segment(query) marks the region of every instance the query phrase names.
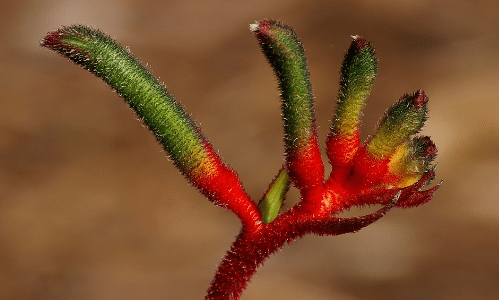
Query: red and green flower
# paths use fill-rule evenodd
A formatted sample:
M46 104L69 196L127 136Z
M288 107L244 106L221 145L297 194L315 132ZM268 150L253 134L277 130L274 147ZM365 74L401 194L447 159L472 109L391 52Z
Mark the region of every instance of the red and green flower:
M281 92L281 104L284 127L284 144L285 162L257 205L247 194L236 172L217 154L212 145L181 105L162 84L123 47L101 31L80 25L65 27L47 35L40 44L59 53L101 78L120 95L152 132L181 173L210 201L235 213L242 222L241 232L221 263L205 299L238 299L259 266L273 253L306 234L337 235L357 231L381 218L393 207L413 207L429 202L440 185L424 191L435 175L435 168L432 164L438 149L428 136L417 136L428 116L428 98L422 90L403 96L387 110L373 134L364 142L360 142L360 128L362 112L378 72L377 59L370 43L360 36L353 36L351 45L345 56L341 69L340 89L336 100L337 106L326 142L326 154L333 169L325 180L325 171L319 147L313 94L303 45L291 28L277 21L263 20L250 25L250 30L258 40L264 54L275 72ZM354 218L338 218L338 213L353 206L373 205L383 205L376 213ZM280 211L290 185L295 186L301 192L301 201L287 211Z

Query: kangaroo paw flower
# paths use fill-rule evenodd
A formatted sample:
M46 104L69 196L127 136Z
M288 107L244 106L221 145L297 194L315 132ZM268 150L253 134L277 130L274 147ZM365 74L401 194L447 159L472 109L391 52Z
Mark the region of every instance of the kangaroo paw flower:
M409 186L418 181L425 172L429 170L430 163L437 157L437 148L430 138L426 136L424 137L415 137L397 147L388 164L388 178L384 180L387 185L392 184L398 187L402 187Z
M377 131L367 144L367 150L374 158L383 158L387 157L393 153L397 146L408 140L410 136L417 133L423 126L428 114L428 107L427 109L428 98L421 89L412 95L406 94L388 110L383 118L380 122Z
M263 52L273 68L278 79L281 95L285 137L285 149L288 172L294 184L301 190L322 186L324 177L324 168L318 143L312 88L309 79L309 74L303 46L293 30L279 21L263 20L250 25L250 29L259 41Z
M107 35L98 30L79 25L73 25L50 33L41 41L41 46L51 49L64 56L102 79L117 92L136 113L152 132L167 152L176 166L186 178L216 205L229 209L239 216L245 226L251 228L259 225L261 218L260 213L255 203L251 201L242 186L236 173L217 155L212 146L182 107L160 82L124 48Z
M431 200L441 183L429 189L424 189L435 177L435 165L431 166L437 155L437 147L428 136L415 136L421 129L428 115L428 98L422 90L405 95L389 108L379 123L374 134L361 144L360 129L362 110L370 93L378 71L378 64L374 49L363 37L353 36L351 45L343 60L337 106L326 142L326 153L333 169L328 179L324 181L324 168L318 143L313 94L303 46L293 29L277 21L263 20L250 25L250 30L259 41L262 51L271 65L277 78L281 92L281 106L284 125L285 163L269 186L258 205L251 200L234 170L222 160L201 130L164 86L124 48L101 31L80 25L65 27L47 35L40 45L57 52L101 78L121 96L152 132L181 173L215 205L229 209L239 217L242 223L242 230L220 264L205 298L209 300L238 299L257 269L272 254L306 234L337 235L358 231L380 219L394 207L409 208L424 204ZM335 217L343 210L373 204L383 205L378 211L364 216L349 218ZM294 207L279 213L291 183L300 190L301 199Z
M378 70L377 58L375 56L375 51L371 46L364 38L357 36L353 36L351 45L344 58L341 70L340 86L337 104L336 112L330 127L331 131L327 139L327 154L330 162L334 168L344 167L349 165L358 149L359 145L359 127L361 123L361 112L372 89Z

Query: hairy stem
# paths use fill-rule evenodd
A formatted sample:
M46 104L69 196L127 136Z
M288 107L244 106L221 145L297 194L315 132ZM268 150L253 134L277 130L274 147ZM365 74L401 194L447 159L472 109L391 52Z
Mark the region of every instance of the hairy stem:
M225 256L218 268L207 294L204 300L228 300L238 299L257 270L269 256L283 248L285 244L290 243L307 234L328 235L338 235L357 231L373 223L385 215L399 199L399 192L388 205L371 214L360 217L348 218L323 217L319 218L307 212L300 203L271 223L264 225L258 232L242 232L237 238Z

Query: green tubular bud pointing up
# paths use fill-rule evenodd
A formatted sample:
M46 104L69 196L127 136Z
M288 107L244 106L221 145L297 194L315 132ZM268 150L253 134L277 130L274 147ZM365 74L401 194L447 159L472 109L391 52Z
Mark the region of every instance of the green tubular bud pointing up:
M377 131L367 144L367 150L376 158L385 158L392 154L397 147L405 141L412 135L417 133L423 126L427 116L428 112L427 106L428 98L423 91L420 90L411 95L405 95L398 100L394 105L389 108L380 122Z
M98 30L79 25L73 25L48 34L40 44L59 53L101 78L110 86L115 89L136 112L153 133L167 151L178 168L187 176L194 169L208 160L203 144L203 138L195 125L180 105L164 86L157 81L146 68L141 65L129 52L107 35Z
M263 20L251 25L250 29L255 35L261 43L262 50L273 68L278 79L281 92L283 116L285 124L285 140L287 148L291 149L302 146L310 142L311 135L315 134L315 122L314 107L312 89L309 79L309 74L303 46L293 30L277 21Z
M364 38L357 36L352 36L353 40L349 49L344 58L341 70L340 86L337 104L336 113L331 126L332 133L337 135L354 136L358 128L360 121L361 112L370 93L378 71L377 61L374 50L371 46Z
M284 123L284 135L286 158L288 173L296 186L300 189L308 189L320 186L323 182L324 168L318 142L312 89L309 79L309 74L303 46L293 29L277 21L267 20L262 20L250 25L250 29L259 41L262 50L277 76L281 93L283 119Z

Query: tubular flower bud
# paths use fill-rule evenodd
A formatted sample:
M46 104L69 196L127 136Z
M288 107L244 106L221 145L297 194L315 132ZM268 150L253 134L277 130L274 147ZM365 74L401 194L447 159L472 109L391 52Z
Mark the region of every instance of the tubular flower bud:
M41 46L54 50L102 79L120 95L135 112L156 137L176 166L184 176L216 205L229 209L239 216L245 227L251 229L259 225L261 217L256 204L250 200L243 188L236 173L222 161L209 142L183 108L161 83L123 47L101 31L80 25L73 25L50 33L41 41ZM227 189L231 189L231 193L226 193Z
M250 29L259 41L263 52L274 70L278 80L281 92L282 108L285 136L284 135L287 166L291 178L298 187L306 188L318 187L323 183L324 169L318 144L312 88L309 79L309 74L303 46L293 29L277 21L269 20L262 20L250 25Z
M384 186L389 188L409 186L421 178L429 164L435 156L436 148L429 138L416 138L410 141L410 137L421 129L426 119L428 111L427 107L428 97L420 90L411 95L407 94L402 97L392 106L387 111L379 123L375 134L366 141L358 150L353 160L353 168L350 174L350 183L355 190L364 190Z
M69 27L65 27L46 36L41 45L55 51L96 75L102 79L122 96L130 107L134 110L149 128L168 153L176 165L185 173L193 174L193 177L201 176L199 166L208 171L215 169L208 161L208 155L203 144L204 138L198 129L181 106L175 99L152 75L148 70L144 67L121 46L107 35L98 30L79 25Z
M437 155L437 148L430 138L426 136L424 137L416 137L409 141L399 146L391 157L388 165L389 177L389 183L393 184L397 187L404 187L409 186L416 182L430 169L430 165Z
M372 89L378 70L377 58L375 56L375 51L365 39L359 36L353 36L351 45L344 58L341 70L340 86L336 111L331 127L331 131L327 139L327 154L332 165L346 165L351 161L359 146L359 131L361 112Z
M407 94L402 97L392 106L387 111L379 124L376 132L367 145L367 150L373 157L381 159L387 157L393 153L397 146L408 140L410 136L417 133L423 126L428 113L427 103L429 99L421 89L412 95Z

